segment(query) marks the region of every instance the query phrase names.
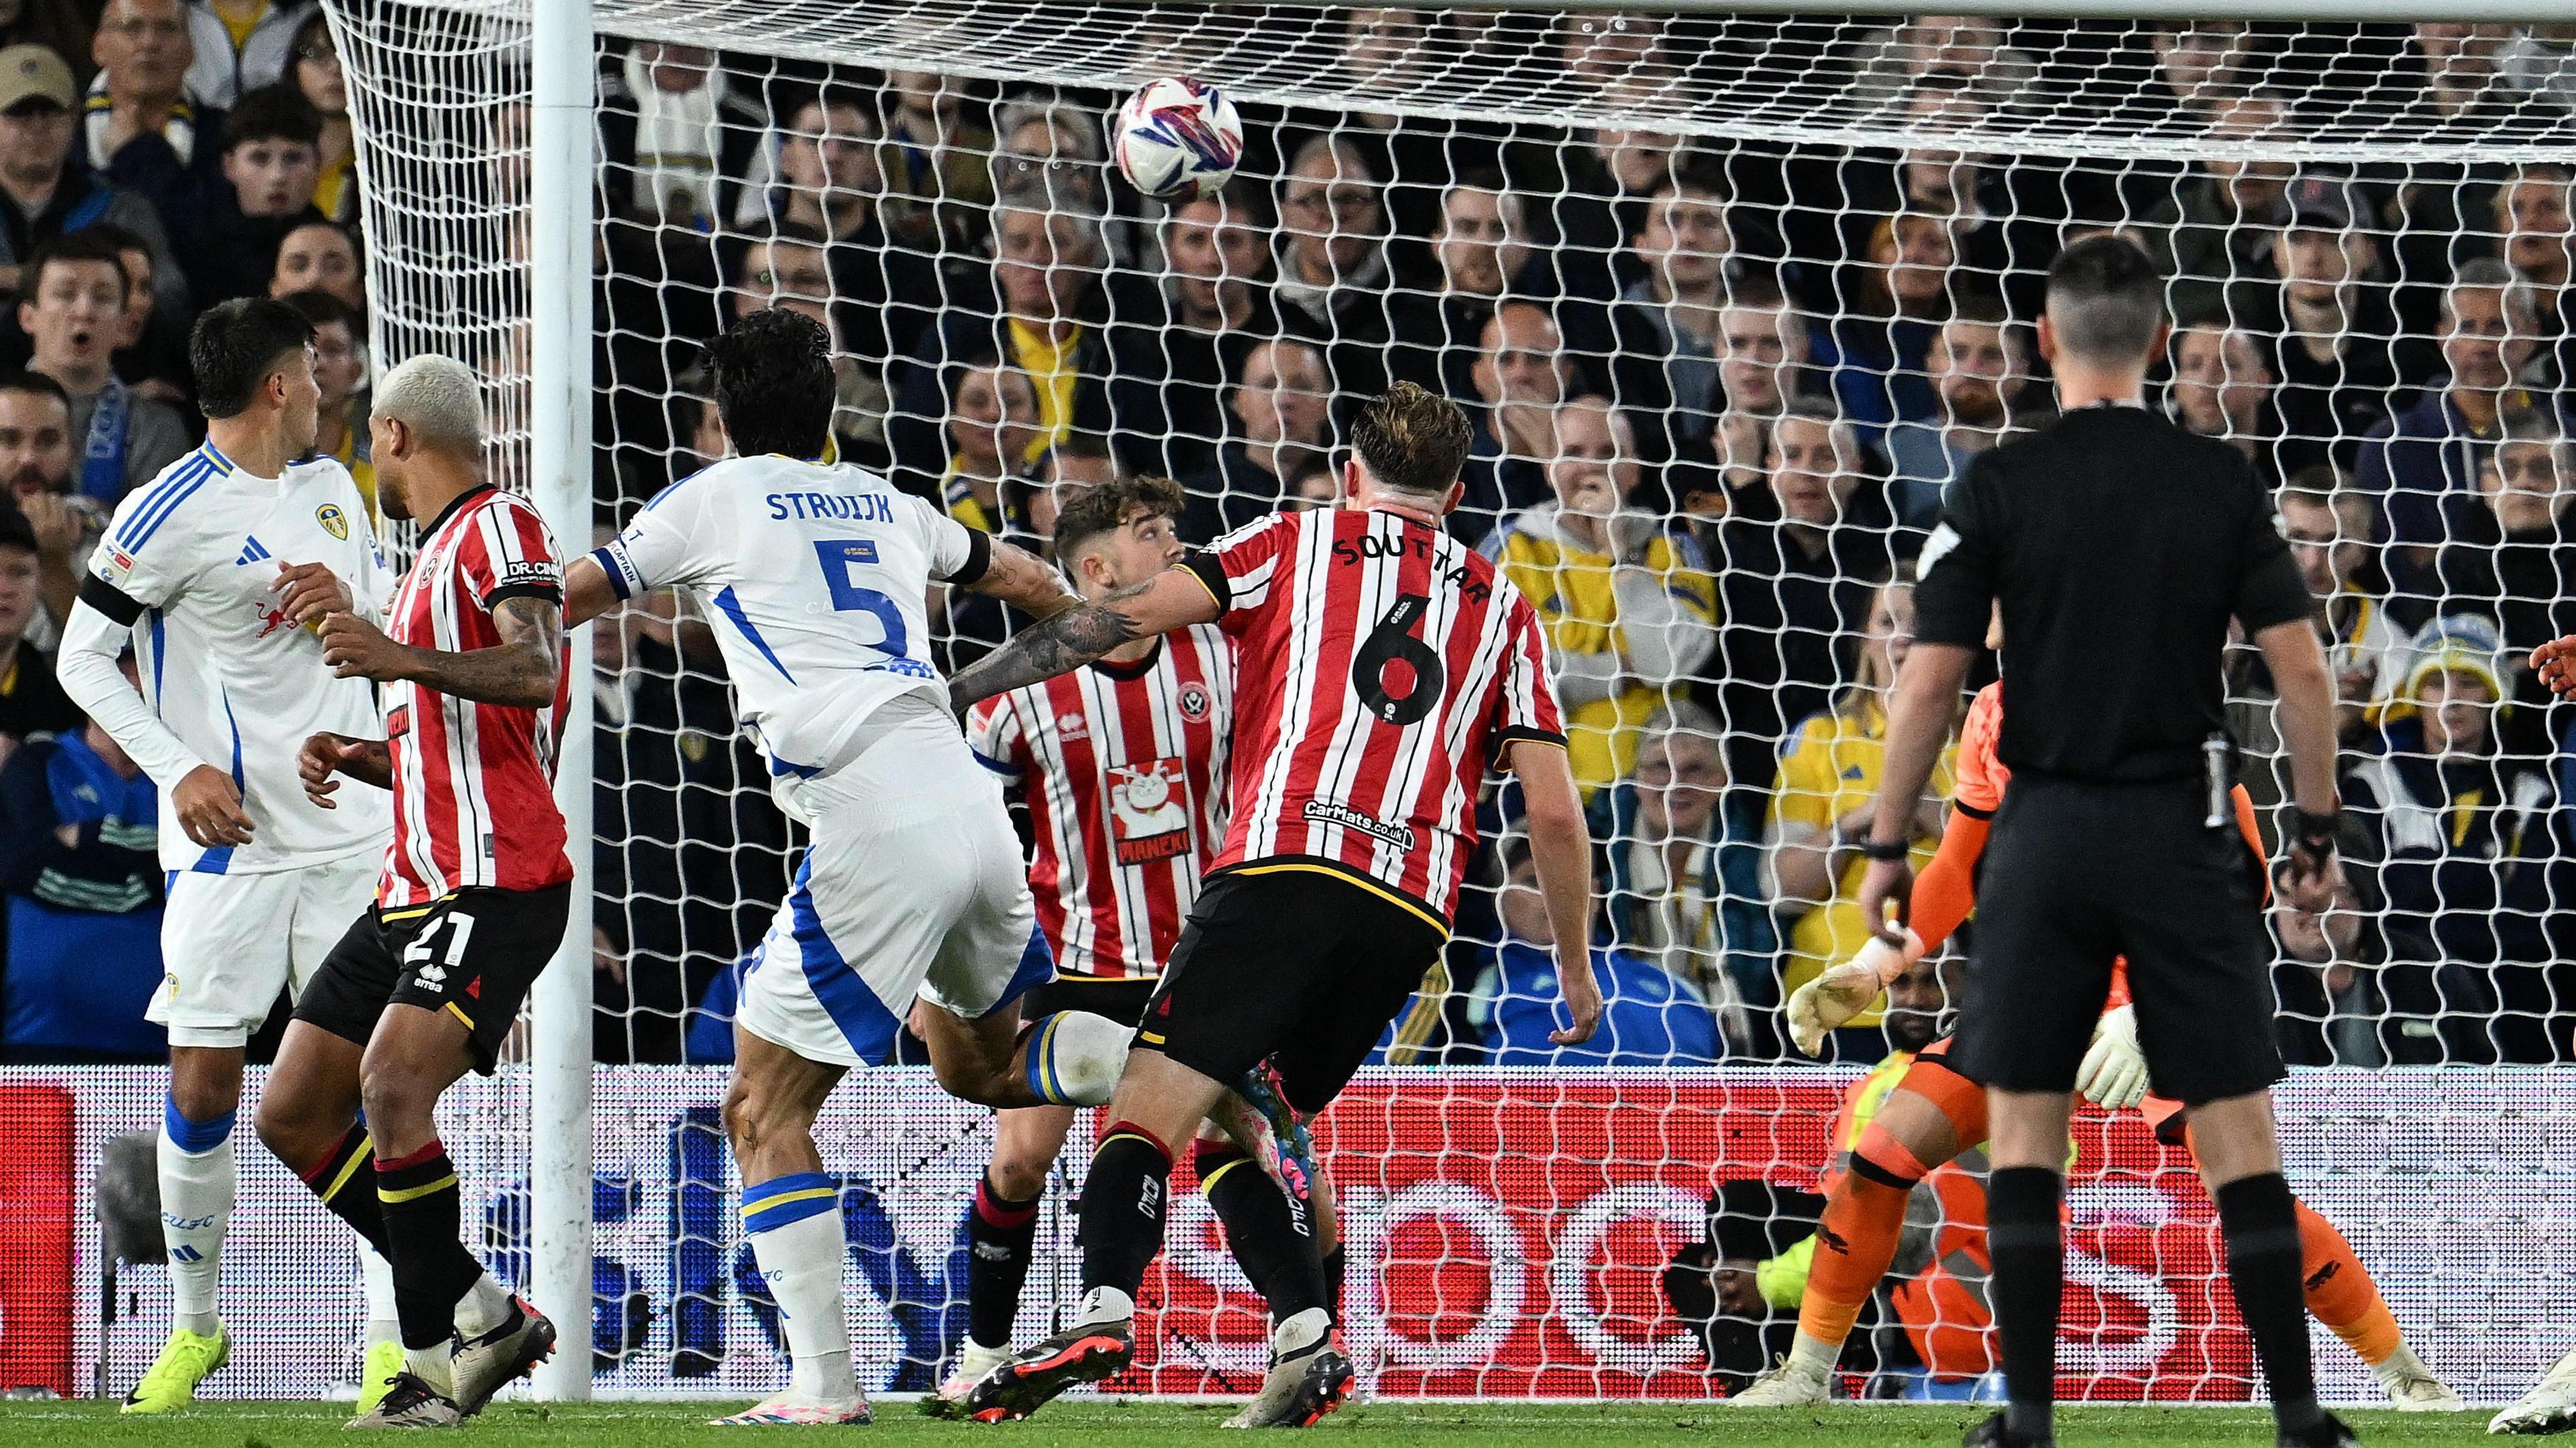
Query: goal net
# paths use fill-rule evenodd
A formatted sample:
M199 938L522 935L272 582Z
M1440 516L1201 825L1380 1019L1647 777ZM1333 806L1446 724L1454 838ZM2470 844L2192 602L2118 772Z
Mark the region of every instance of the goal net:
M1846 1097L1890 1050L1923 1044L1974 946L1972 925L1942 946L1939 979L1838 1036L1821 1066L1783 1044L1783 995L1862 943L1852 823L1878 782L1883 697L1912 618L1906 582L1954 476L2055 409L2033 334L2047 264L2072 238L2119 231L2166 268L2176 331L2148 404L2234 446L2277 498L2343 689L2347 889L2324 916L2275 911L2284 1134L2294 1185L2352 1243L2415 1348L2471 1399L2513 1395L2561 1352L2576 1133L2552 1086L2576 1022L2563 726L2523 659L2576 621L2570 36L2503 25L2255 25L953 0L599 0L596 275L531 275L527 5L507 0L331 0L360 143L375 364L436 350L482 366L500 403L499 476L525 481L530 311L586 284L593 302L595 522L604 531L723 451L698 348L742 310L784 304L828 322L841 372L833 449L994 534L1043 548L1058 501L1119 474L1179 479L1189 542L1279 508L1328 505L1355 407L1396 380L1456 398L1477 429L1455 533L1486 548L1541 610L1601 853L1598 964L1613 1000L1602 1043L1555 1054L1544 933L1508 798L1498 795L1444 965L1322 1128L1347 1223L1349 1340L1381 1395L1701 1397L1739 1385L1786 1345L1823 1178L1852 1135ZM601 1391L753 1394L782 1371L777 1321L741 1238L717 1111L737 967L780 899L799 847L736 720L708 618L651 597L601 624L593 653L599 945L595 1349ZM2094 1399L2233 1399L2260 1391L2191 1159L2136 1114L2090 1111L2075 1136L2064 1392ZM989 1118L894 1070L857 1076L824 1116L824 1159L841 1180L861 1357L873 1387L924 1390L963 1331L960 1215L992 1145ZM1973 1157L1932 1179L1843 1367L1870 1392L1959 1397L1986 1378L1982 1193ZM1184 1176L1127 1391L1240 1392L1258 1378L1264 1321ZM1220 195L1166 207L1119 179L1103 119L1139 83L1186 73L1241 108L1248 151ZM526 1117L507 1075L457 1115L495 1264L524 1271ZM2269 842L2285 796L2267 678L2248 653L2227 674L2245 781ZM1079 1144L1053 1181L1020 1331L1039 1332L1071 1301ZM940 599L942 665L991 649L1013 621ZM2322 1324L2317 1362L2330 1397L2372 1400L2372 1377ZM269 1361L252 1391L309 1390L311 1362ZM1916 860L1932 857L1944 813L1926 806Z

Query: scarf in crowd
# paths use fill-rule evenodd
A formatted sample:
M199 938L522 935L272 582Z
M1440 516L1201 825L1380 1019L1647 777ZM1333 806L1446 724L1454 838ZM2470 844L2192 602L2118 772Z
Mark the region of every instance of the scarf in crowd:
M124 492L131 436L132 400L130 389L111 374L95 399L89 421L80 470L79 493L113 504Z
M637 53L629 53L624 62L625 81L637 107L633 170L635 207L645 216L704 229L712 224L716 206L717 158L720 154L719 110L723 94L724 77L711 70L702 85L682 93L663 90L653 82L653 68Z
M89 94L85 105L84 122L86 151L92 168L104 172L113 158L106 141L112 124L114 102L102 89ZM172 149L182 167L192 164L195 138L194 110L191 101L182 99L173 109L160 133Z

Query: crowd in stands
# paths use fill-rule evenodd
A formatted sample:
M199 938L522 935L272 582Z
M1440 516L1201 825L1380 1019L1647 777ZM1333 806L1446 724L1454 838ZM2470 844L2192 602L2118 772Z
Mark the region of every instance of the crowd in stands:
M2066 50L2017 49L1989 21L1930 15L1844 39L1817 64L1915 149L1791 147L1603 128L1553 129L1247 105L1248 156L1220 193L1159 206L1117 181L1100 120L1115 97L618 42L602 54L596 355L599 521L612 523L725 450L695 353L732 315L784 304L831 328L843 378L832 448L980 528L1042 550L1061 497L1121 472L1181 480L1192 543L1278 509L1329 505L1352 408L1398 378L1455 398L1476 428L1455 535L1487 553L1543 613L1602 862L1596 942L1614 1006L1586 1060L1683 1064L1780 1057L1774 1014L1785 991L1860 944L1858 843L1911 620L1910 573L1951 483L1983 452L2051 420L2051 388L2033 337L2040 275L2066 240L2106 229L2133 235L2171 269L2175 334L2150 405L2238 447L2277 495L2344 691L2348 868L2337 909L2275 912L2285 1048L2305 1065L2563 1060L2576 1048L2576 826L2565 803L2568 722L2521 663L2533 644L2576 628L2575 172L2556 162L2366 168L1983 153L1943 135L2060 104L2115 64L2216 142L2296 136L2321 74L2364 56L2429 132L2576 103L2576 34L2496 25L2347 26L2333 42L2227 23L2108 27ZM81 819L62 791L129 769L44 708L40 650L102 507L194 441L181 339L194 307L254 290L293 298L323 333L324 449L366 476L367 312L346 84L314 6L261 0L0 0L0 284L16 289L18 334L0 327L0 451L27 526L0 521L0 561L31 555L31 622L0 685L0 719L53 736L52 794L0 784L0 887L35 910L47 868L98 900L115 888L103 843L26 873L12 862ZM781 888L793 839L735 722L705 621L648 599L599 627L595 646L603 1058L674 1061L703 1040ZM1546 920L1516 852L1505 790L1438 990L1389 1045L1396 1062L1547 1059ZM1434 25L1456 44L1537 47L1608 89L1689 37L1686 22L1472 18L1359 7L1328 14L1346 80L1396 85ZM2266 679L2249 653L2231 681L2258 801L2276 805ZM985 600L940 600L942 663L969 662L1015 624ZM1886 1049L1868 1017L1840 1044L1864 1060ZM1917 846L1934 847L1943 813L1927 801Z

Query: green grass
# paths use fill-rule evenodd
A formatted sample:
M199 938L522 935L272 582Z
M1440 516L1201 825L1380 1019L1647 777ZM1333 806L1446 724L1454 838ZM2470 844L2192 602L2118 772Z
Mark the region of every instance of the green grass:
M1471 1405L1388 1403L1347 1407L1313 1431L1331 1438L1397 1448L1547 1448L1570 1444L1711 1448L1775 1443L1813 1448L1946 1448L1988 1410L1979 1406L1838 1406L1829 1410L1732 1410L1716 1404L1630 1405ZM103 1444L169 1445L173 1448L293 1448L297 1445L346 1444L344 1405L275 1402L208 1405L184 1417L150 1421L120 1418L111 1403L0 1403L0 1442L18 1448ZM888 1402L863 1441L871 1448L957 1443L985 1438L1004 1448L1174 1448L1240 1444L1243 1437L1218 1429L1231 1407L1116 1403L1061 1403L1027 1423L993 1428L923 1420L908 1403ZM704 1418L742 1404L622 1403L565 1407L504 1403L494 1407L455 1440L495 1445L611 1445L616 1448L802 1439L809 1434L728 1432L703 1427ZM2272 1441L2268 1414L2242 1409L2097 1408L2062 1411L2058 1437L2066 1445L2114 1444L2132 1448L2268 1448ZM2372 1448L2485 1443L2485 1412L2408 1416L2370 1411L2345 1415Z

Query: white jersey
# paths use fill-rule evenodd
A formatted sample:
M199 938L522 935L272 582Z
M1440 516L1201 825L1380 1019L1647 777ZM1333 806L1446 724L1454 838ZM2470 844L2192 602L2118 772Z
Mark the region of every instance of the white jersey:
M159 853L165 870L247 874L302 867L384 847L391 821L388 795L372 788L342 789L332 811L312 805L301 787L296 760L305 739L316 731L382 738L373 687L366 679L336 679L323 663L320 639L288 621L273 586L285 564L320 562L343 581L358 612L373 618L391 592L392 579L368 523L368 511L348 471L328 458L288 466L282 478L260 478L237 468L209 443L173 463L121 501L89 565L95 579L143 610L131 625L143 699L160 721L205 764L231 771L255 828L251 844L205 849L187 839L169 802L175 779L160 779Z
M745 719L777 773L815 775L844 763L870 714L889 699L920 690L945 705L944 684L931 661L925 599L931 581L968 582L982 573L990 546L984 536L866 470L771 455L725 459L668 488L637 514L618 538L593 554L620 598L666 586L686 588L719 619L716 632Z

